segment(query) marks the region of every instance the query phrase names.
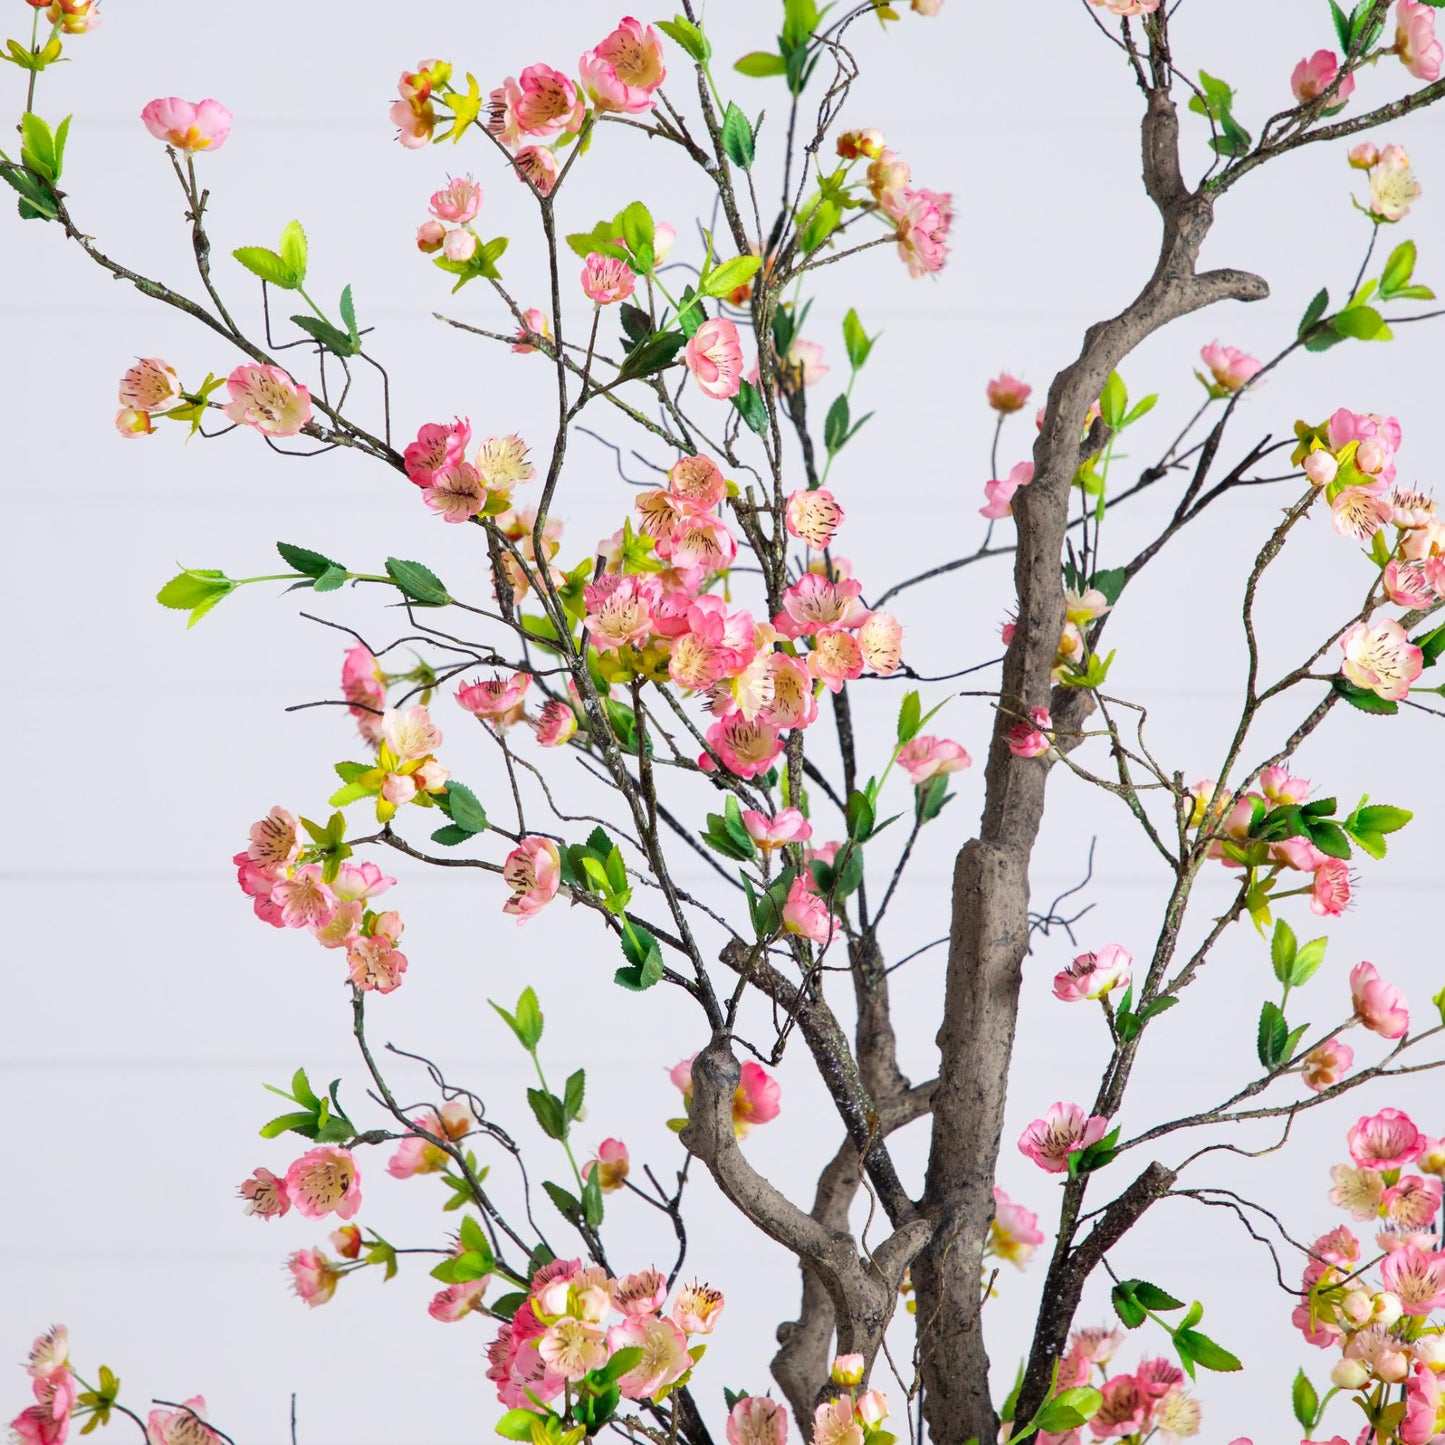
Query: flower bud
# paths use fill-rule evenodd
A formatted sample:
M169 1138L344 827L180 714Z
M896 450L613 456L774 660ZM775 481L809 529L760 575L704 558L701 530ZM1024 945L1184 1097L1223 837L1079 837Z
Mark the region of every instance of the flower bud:
M885 145L883 132L874 127L860 130L844 132L837 139L837 153L841 158L849 160L865 157L873 159L880 155Z
M886 1398L879 1390L871 1390L864 1393L857 1401L857 1413L859 1418L868 1429L875 1429L889 1414Z
M433 253L441 249L446 237L446 227L436 220L429 220L419 226L416 237L416 243L419 249L425 253Z
M851 1353L837 1356L832 1364L830 1376L833 1383L844 1386L852 1386L861 1383L864 1377L865 1363L863 1355L858 1353Z
M1354 1326L1361 1327L1370 1322L1373 1314L1374 1304L1372 1297L1366 1290L1356 1289L1347 1294L1341 1304L1341 1312Z
M447 234L443 249L447 258L455 262L468 262L477 251L478 243L476 235L468 230L457 228Z
M1348 1391L1363 1388L1369 1379L1370 1373L1369 1368L1361 1361L1353 1359L1340 1359L1330 1372L1331 1383L1337 1388Z
M1389 462L1390 455L1378 440L1368 439L1359 444L1356 455L1356 464L1362 472L1372 476L1380 473Z
M1368 142L1362 142L1351 149L1348 153L1348 163L1353 168L1367 170L1376 164L1379 159L1379 152L1376 146Z
M1397 1294L1386 1291L1375 1295L1373 1302L1373 1323L1377 1323L1389 1328L1398 1322L1403 1313L1402 1302Z
M122 408L116 415L115 424L117 429L123 437L129 438L154 433L154 428L148 413L130 408Z
M1317 487L1325 487L1335 480L1338 470L1338 463L1332 454L1325 450L1318 450L1310 453L1303 462L1303 469L1310 482Z
M655 226L653 242L654 254L654 265L660 266L666 259L671 252L676 242L676 232L674 227L666 223L660 223Z
M1401 1350L1381 1351L1374 1364L1375 1374L1383 1381L1389 1384L1400 1384L1408 1378L1410 1370L1409 1357Z
M1411 1349L1414 1360L1419 1364L1435 1372L1445 1371L1445 1335L1434 1334L1423 1336L1414 1342Z

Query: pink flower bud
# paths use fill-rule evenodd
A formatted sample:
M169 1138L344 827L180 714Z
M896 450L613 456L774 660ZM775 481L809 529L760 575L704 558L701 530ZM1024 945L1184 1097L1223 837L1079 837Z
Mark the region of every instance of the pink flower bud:
M1353 168L1367 170L1372 167L1378 162L1379 154L1378 148L1370 142L1362 142L1351 149L1348 153L1348 163Z
M446 228L440 221L428 220L418 227L416 238L418 249L425 253L433 253L441 249L446 239Z
M1362 1361L1351 1359L1340 1359L1330 1372L1330 1378L1333 1385L1340 1389L1350 1391L1362 1388L1370 1379L1370 1370Z
M865 1371L865 1361L863 1355L858 1353L838 1355L831 1367L830 1377L833 1383L844 1386L853 1386L862 1382Z
M1390 454L1379 441L1371 439L1360 442L1356 455L1356 463L1360 470L1371 476L1379 474L1390 460Z
M857 1401L857 1414L866 1427L870 1429L876 1428L889 1414L886 1398L880 1391L871 1390L864 1393Z
M458 228L447 233L443 248L446 257L451 261L463 263L470 261L478 247L477 237L469 230Z
M1370 1321L1373 1313L1373 1299L1366 1290L1356 1289L1348 1293L1341 1303L1341 1311L1350 1322L1357 1326L1361 1326Z

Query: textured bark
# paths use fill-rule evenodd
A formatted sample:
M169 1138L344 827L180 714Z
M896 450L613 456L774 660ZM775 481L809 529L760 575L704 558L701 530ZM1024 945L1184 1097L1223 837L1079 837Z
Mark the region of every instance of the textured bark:
M1014 500L1019 543L1014 564L1019 619L1004 661L1001 695L986 771L986 797L979 837L966 844L957 860L931 1149L921 1210L934 1232L914 1265L925 1413L933 1445L961 1445L998 1436L981 1325L980 1269L993 1211L992 1192L1015 1029L1021 966L1028 942L1028 867L1043 813L1048 766L1040 760L1013 757L1004 741L1008 727L1030 707L1055 704L1055 721L1078 715L1079 700L1060 689L1051 700L1050 676L1064 620L1062 556L1071 486L1080 459L1085 416L1113 368L1146 337L1168 322L1221 299L1262 299L1268 290L1261 278L1239 271L1195 272L1198 253L1211 221L1211 198L1187 191L1179 170L1177 114L1167 91L1167 57L1161 35L1155 46L1156 88L1149 91L1142 129L1143 181L1160 214L1163 232L1158 260L1147 285L1124 312L1089 329L1077 359L1054 378L1034 452L1035 478ZM1084 454L1098 449L1099 436L1091 436Z

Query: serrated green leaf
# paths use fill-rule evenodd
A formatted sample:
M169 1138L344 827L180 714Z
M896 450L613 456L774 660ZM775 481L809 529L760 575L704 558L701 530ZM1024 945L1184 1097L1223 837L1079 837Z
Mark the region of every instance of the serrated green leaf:
M658 21L654 24L677 43L691 58L700 63L705 63L711 58L712 47L701 29L693 22L680 14L670 21Z
M280 241L279 254L282 261L294 278L294 284L298 288L304 284L307 272L308 252L306 235L299 221L292 219L283 230Z
M1293 958L1288 977L1287 981L1292 988L1301 986L1314 976L1324 960L1328 939L1318 938L1307 943L1301 947Z
M915 690L910 690L904 697L900 706L896 732L899 745L905 744L913 739L920 729L922 712L920 694Z
M486 831L489 826L486 810L469 787L450 779L447 784L447 796L449 803L449 814L454 824L471 834L478 834Z
M1329 301L1328 289L1321 288L1311 300L1297 328L1297 336L1302 339L1311 332L1325 314Z
M277 252L265 247L249 246L238 248L232 252L233 257L246 269L265 282L286 290L295 290L300 282L285 260Z
M1283 918L1276 922L1271 944L1271 960L1276 979L1282 983L1288 983L1295 960L1297 949L1297 940L1291 927Z
M1372 691L1358 687L1340 674L1331 679L1332 689L1352 706L1361 711L1376 715L1395 715L1398 711L1398 703L1389 699L1382 698Z
M1219 1345L1209 1337L1192 1330L1179 1330L1175 1336L1176 1346L1183 1344L1194 1361L1205 1368L1214 1372L1234 1372L1243 1369L1242 1362L1233 1354Z
M852 370L859 370L866 362L876 338L868 338L855 309L850 309L844 318L843 329L845 348Z
M441 606L451 602L452 598L438 577L428 568L421 563L395 558L387 558L384 565L386 573L406 596L419 603L430 606Z
M745 171L751 169L755 156L755 144L753 128L745 115L735 102L729 102L722 125L721 138L725 152L734 165Z
M1357 305L1335 314L1331 323L1335 331L1341 336L1364 340L1389 339L1389 332L1381 313L1369 305Z
M351 285L347 284L343 289L340 296L339 309L342 320L348 331L353 341L357 343L357 349L360 350L360 339L355 311L353 294Z
M331 569L338 568L345 571L341 564L317 552L296 545L283 542L276 542L276 549L284 561L296 571L314 578L319 578Z
M716 298L725 296L749 282L762 265L758 256L747 255L732 258L713 269L701 280L699 289L703 295Z
M734 65L734 69L743 75L755 78L764 78L787 75L787 65L781 56L772 52L756 51L743 55Z
M1127 393L1124 382L1116 371L1111 371L1101 391L1099 399L1100 413L1105 423L1112 429L1117 430L1123 421L1127 406Z
M1296 1420L1307 1434L1313 1430L1318 1416L1319 1408L1318 1393L1304 1372L1299 1370L1294 1380L1291 1393L1292 1407Z
M1257 1033L1257 1054L1260 1062L1266 1069L1271 1069L1283 1062L1286 1056L1284 1050L1289 1031L1285 1017L1279 1007L1271 1001L1266 1001L1262 1006Z
M766 432L768 427L768 418L766 406L759 390L745 379L740 384L740 389L733 399L733 404L751 431L760 436Z

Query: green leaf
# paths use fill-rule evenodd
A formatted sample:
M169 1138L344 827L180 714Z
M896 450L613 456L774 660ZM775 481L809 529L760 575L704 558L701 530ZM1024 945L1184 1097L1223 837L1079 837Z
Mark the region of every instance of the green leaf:
M1395 715L1398 711L1398 703L1392 700L1382 698L1372 691L1359 687L1341 675L1337 675L1330 680L1333 690L1352 706L1363 712L1378 715Z
M358 350L360 350L360 338L354 305L352 289L349 283L344 287L340 297L339 309L342 320Z
M840 450L847 440L849 432L849 403L846 394L840 394L832 404L826 416L824 432L825 446L830 456Z
M290 317L291 322L327 350L340 357L354 356L360 349L360 342L324 320L307 315L297 314Z
M1142 1326L1148 1317L1147 1312L1135 1297L1134 1290L1137 1281L1124 1281L1115 1285L1111 1291L1111 1300L1116 1313L1127 1328L1131 1330Z
M1297 1373L1292 1386L1291 1397L1294 1416L1302 1429L1308 1433L1313 1430L1319 1411L1319 1400L1317 1391L1302 1369Z
M1386 261L1379 283L1379 293L1382 299L1389 299L1410 283L1417 258L1417 248L1414 240L1406 240L1395 247Z
M655 21L656 26L671 38L696 62L705 63L711 58L712 47L701 29L693 22L678 14L672 21Z
M431 834L431 840L439 845L447 847L455 847L465 843L476 835L470 831L454 824L447 824L436 830Z
M721 133L721 138L725 152L734 164L744 171L751 169L755 156L755 140L752 125L736 103L730 101L725 112Z
M1432 667L1445 651L1445 626L1439 626L1410 640L1412 644L1421 648L1423 667Z
M1234 1355L1219 1345L1209 1337L1192 1330L1182 1329L1174 1335L1176 1347L1182 1345L1195 1362L1207 1369L1216 1372L1235 1372L1243 1369L1242 1362Z
M618 380L631 379L648 375L670 366L686 343L686 337L682 331L665 330L645 337L625 355L618 372Z
M866 362L876 338L868 338L855 309L850 309L844 318L843 333L846 352L853 370L859 370Z
M563 1101L565 1114L569 1122L575 1121L579 1116L583 1108L585 1093L585 1070L580 1069L570 1074L566 1081Z
M1065 1389L1044 1405L1032 1422L1039 1431L1052 1434L1062 1433L1078 1428L1099 1411L1104 1400L1101 1392L1089 1385Z
M1124 382L1116 371L1111 371L1100 394L1099 402L1101 415L1106 424L1112 429L1117 430L1122 423L1127 406L1127 393Z
M210 569L187 569L168 582L156 595L156 600L168 608L191 611L186 627L193 626L238 585L222 572Z
M920 694L915 690L910 690L904 697L900 706L897 724L897 741L901 746L912 740L920 731L922 714Z
M1347 53L1350 47L1351 31L1350 19L1335 0L1329 0L1330 9L1335 31L1341 50Z
M631 925L631 932L624 930L620 940L623 952L628 961L628 966L617 970L614 977L616 983L633 991L642 991L655 985L663 977L663 960L658 942L652 934L639 925Z
M339 589L346 581L350 574L344 567L337 565L329 568L313 582L313 590L324 593Z
M558 1140L565 1139L568 1123L562 1103L556 1096L545 1090L529 1088L527 1092L528 1101L539 1125L548 1137Z
M1368 305L1357 305L1340 312L1333 317L1331 323L1338 335L1364 340L1378 339L1383 340L1391 339L1391 334L1380 312Z
M486 831L489 825L485 810L470 788L453 779L448 781L446 793L449 815L455 825L471 836Z
M633 201L623 211L620 217L622 238L631 257L635 269L642 275L652 272L655 257L654 248L655 224L648 208L641 201Z
M517 1408L508 1410L495 1425L495 1432L504 1438L515 1441L524 1442L528 1445L532 1442L534 1427L540 1429L549 1417L543 1414L523 1409Z
M1131 408L1124 417L1121 426L1126 427L1132 424L1153 410L1158 401L1158 394L1149 394L1144 397Z
M630 303L623 302L619 308L619 316L624 336L630 348L634 347L651 335L653 330L651 320L646 311Z
M842 214L839 205L830 198L822 198L810 211L799 241L800 248L806 256L821 247L841 222Z
M756 78L763 78L787 75L787 65L781 56L772 52L756 51L744 55L734 64L734 69L743 75Z
M1157 1286L1142 1280L1131 1281L1134 1287L1134 1296L1145 1308L1157 1312L1167 1312L1185 1307L1185 1302L1176 1298Z
M1271 960L1276 979L1282 983L1289 983L1297 949L1297 940L1289 924L1282 917L1276 923L1271 943Z
M386 573L407 597L423 605L440 606L450 603L452 599L445 587L433 572L421 563L394 558L387 558L384 565Z
M292 219L284 229L281 236L279 250L280 257L295 279L294 283L297 288L303 285L307 272L308 250L305 233L299 221Z
M601 1187L601 1172L594 1167L584 1182L581 1202L582 1216L588 1227L595 1230L601 1227L605 1213Z
M24 170L9 167L0 170L0 177L19 194L19 211L22 219L37 219L54 220L58 214L55 198L47 181Z
M20 126L22 138L22 161L25 166L40 175L46 181L53 184L59 178L59 168L57 163L55 137L46 121L32 112L26 112L21 119Z
M872 834L877 815L873 803L864 792L854 790L847 799L846 818L849 838L857 842L865 841Z
M1302 339L1312 332L1326 312L1329 302L1329 294L1327 289L1321 288L1311 300L1297 328L1297 336Z
M344 571L342 564L335 562L324 555L296 545L278 541L276 548L283 560L296 571L314 578L322 577L328 570L339 568Z
M1095 572L1091 580L1091 586L1102 594L1111 606L1117 602L1128 580L1127 568L1120 567Z
M1287 979L1282 980L1292 988L1301 986L1314 976L1324 960L1328 939L1320 938L1309 942L1299 949L1292 961Z
M734 257L708 272L700 281L700 291L704 295L716 298L725 296L749 282L761 267L761 259L756 256L748 255Z
M949 790L948 774L935 774L915 789L915 805L916 815L920 823L927 823L934 820L954 795Z
M249 246L238 248L232 252L233 256L242 266L265 282L286 290L296 290L299 283L298 278L281 255L267 247Z
M1309 839L1318 849L1330 857L1347 861L1351 856L1351 849L1348 837L1342 828L1331 820L1325 819L1303 820Z
M1287 1056L1285 1050L1289 1029L1281 1009L1271 1001L1267 1001L1262 1005L1257 1034L1257 1052L1260 1063L1266 1068L1271 1069L1283 1062Z
M741 382L739 392L733 397L733 404L751 430L760 437L767 431L768 419L766 407L759 390L745 379Z

